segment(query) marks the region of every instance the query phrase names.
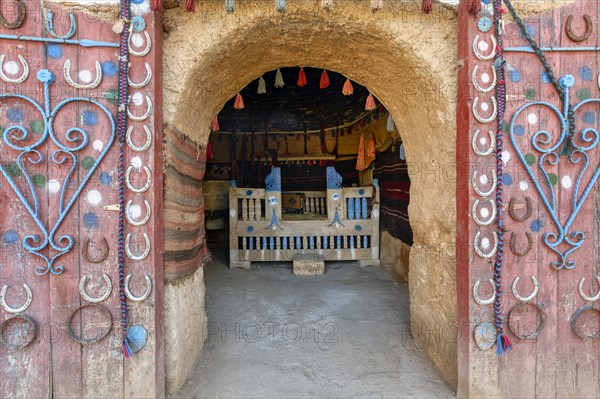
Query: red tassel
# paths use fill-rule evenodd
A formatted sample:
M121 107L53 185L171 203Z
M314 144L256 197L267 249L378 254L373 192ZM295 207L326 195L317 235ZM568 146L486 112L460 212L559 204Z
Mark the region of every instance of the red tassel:
M330 80L328 74L326 70L323 70L320 81L320 89L324 89L329 87L330 85Z
M214 131L218 131L220 130L219 121L218 123L218 118L216 115L211 125L211 130Z
M469 0L468 6L468 10L472 15L476 15L480 13L481 11L481 0Z
M433 9L433 0L422 0L422 13L425 14L429 14ZM479 1L481 0L476 0Z
M150 0L150 9L153 11L157 12L161 12L163 8L162 0Z
M214 158L214 157L211 146L210 141L207 145L207 149L206 152L207 156L207 160L210 160Z
M513 347L512 348L512 343L509 338L506 334L503 334L502 336L502 340L505 351L511 351Z
M194 0L185 0L185 10L189 12L194 12L195 10L195 4Z
M353 86L350 80L347 78L346 82L344 84L343 89L342 91L343 95L348 96L354 94Z
M365 110L370 111L375 109L376 107L375 101L373 96L370 92L368 97L366 101Z
M239 110L244 109L245 107L243 99L240 93L238 93L235 100L234 105L234 109Z
M300 68L297 84L298 87L304 87L307 85L307 81L305 72L303 68L303 67Z

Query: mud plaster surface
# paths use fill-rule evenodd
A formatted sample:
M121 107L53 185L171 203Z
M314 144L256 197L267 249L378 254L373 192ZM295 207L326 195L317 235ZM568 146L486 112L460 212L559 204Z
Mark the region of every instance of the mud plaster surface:
M445 383L432 364L418 348L409 333L408 287L396 283L388 273L380 268L360 268L353 263L327 263L326 276L310 277L292 276L291 263L264 263L249 270L228 269L223 255L216 255L217 260L206 266L207 294L208 338L200 360L194 367L190 377L184 386L173 398L197 398L376 397L426 397L447 398L454 397L454 391ZM260 327L263 336L257 335Z

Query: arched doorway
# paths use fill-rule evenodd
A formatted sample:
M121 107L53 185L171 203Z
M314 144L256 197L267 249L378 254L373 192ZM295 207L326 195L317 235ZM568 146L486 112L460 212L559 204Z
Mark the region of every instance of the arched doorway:
M410 287L412 332L418 344L451 383L456 384L457 372L456 332L455 237L455 160L456 16L449 8L437 11L436 30L425 30L418 5L392 5L381 13L371 14L358 2L349 2L339 6L333 13L325 14L313 3L296 4L283 15L274 12L268 4L240 5L234 14L225 14L221 2L211 2L195 15L180 16L174 11L165 13L165 22L176 21L177 25L164 39L164 104L165 122L200 146L206 145L212 120L225 103L250 81L264 73L283 65L315 65L339 72L369 89L395 117L402 132L412 180L410 216L414 234L414 244L410 253ZM169 330L185 329L184 309L199 305L197 293L193 304L181 292L202 290L202 270L184 280L175 278L165 282L166 323ZM166 363L193 364L198 352L190 347L190 342L172 339L166 334ZM165 224L177 216L168 214L168 195L165 202ZM166 177L165 190L178 189ZM168 236L165 247L167 260L170 250ZM397 23L397 17L403 18L402 30ZM165 276L170 268L168 259L165 263ZM198 220L198 228L203 230L203 220ZM170 301L178 301L177 311Z

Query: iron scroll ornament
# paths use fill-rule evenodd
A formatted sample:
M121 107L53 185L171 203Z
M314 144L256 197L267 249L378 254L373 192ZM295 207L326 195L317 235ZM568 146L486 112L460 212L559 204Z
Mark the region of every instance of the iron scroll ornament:
M7 99L21 99L34 106L42 116L44 124L44 131L40 138L33 144L20 146L18 142L23 142L31 135L25 127L18 125L10 126L3 131L2 138L4 143L13 149L20 152L15 163L24 177L29 190L30 202L7 171L0 163L0 171L37 225L43 235L42 239L36 234L29 234L23 238L23 247L29 252L43 259L46 264L35 268L35 274L40 275L50 274L59 275L64 271L64 266L55 266L56 259L69 252L74 247L74 240L73 236L66 234L56 239L57 232L68 213L95 171L111 147L116 137L116 124L110 111L103 105L97 101L89 98L77 97L65 99L52 109L50 98L50 86L55 80L54 74L45 68L37 73L37 78L44 86L44 107L29 97L18 94L0 94L0 101ZM53 128L53 124L56 116L64 106L73 103L88 103L101 109L109 119L111 126L111 131L109 139L93 165L88 169L88 173L83 178L70 199L66 199L66 193L70 180L78 165L77 153L86 148L89 142L89 134L80 127L72 127L66 130L65 134L66 146L57 138ZM40 218L40 210L38 197L33 182L24 165L25 159L32 164L38 164L43 161L43 154L37 149L44 146L49 138L59 148L48 158L60 167L70 158L73 164L66 174L60 193L58 213L56 220L52 226L47 226ZM47 256L41 253L49 246L58 253L53 256Z
M585 240L585 233L581 231L570 231L571 226L597 181L600 174L600 165L597 165L590 180L580 196L579 193L581 181L590 164L588 152L597 147L600 140L599 131L592 128L583 129L578 136L581 146L574 143L575 137L569 136L568 131L569 90L574 84L574 76L568 75L560 78L560 85L564 88L563 113L555 105L543 101L528 103L519 108L513 116L509 128L509 135L513 147L551 218L558 232L546 232L543 236L544 244L558 256L560 260L551 262L552 267L557 270L564 269L573 269L576 265L575 261L568 259L570 254L582 246ZM557 116L561 126L561 134L553 145L553 136L549 131L543 130L538 131L531 136L531 148L541 154L537 162L539 170L543 176L542 184L546 186L549 198L525 158L515 138L515 122L522 112L533 106L542 106L548 108ZM560 161L559 150L566 144L572 144L573 151L567 155L569 162L573 164L583 163L575 182L572 199L571 212L563 225L557 214L559 208L550 177L544 165L558 165ZM591 98L583 101L572 107L573 114L583 105L593 103L600 103L600 98ZM563 243L568 245L568 249L562 251L558 248Z

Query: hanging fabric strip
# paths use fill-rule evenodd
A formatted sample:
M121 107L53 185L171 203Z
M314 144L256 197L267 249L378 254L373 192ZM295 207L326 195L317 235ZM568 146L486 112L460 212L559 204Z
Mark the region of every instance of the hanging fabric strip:
M225 6L226 12L230 13L235 11L235 0L225 0Z
M120 35L119 71L118 92L117 127L117 134L119 142L118 183L119 208L118 223L118 264L119 286L119 296L121 311L122 343L122 352L127 359L133 355L127 335L127 299L125 291L125 236L124 232L125 210L125 155L127 120L128 116L127 109L128 92L129 38L131 26L131 17L130 0L121 0L121 17L123 24L123 30Z
M502 308L502 275L504 247L503 200L503 162L502 158L503 146L503 132L502 128L504 119L506 94L505 69L505 61L503 53L502 8L502 0L494 0L494 20L497 42L497 46L495 58L493 66L496 70L498 81L496 88L496 99L498 106L496 144L496 159L497 163L496 170L497 177L496 194L496 206L498 210L498 230L497 234L498 238L498 247L494 267L494 273L495 295L494 306L495 324L497 335L497 345L496 352L498 356L502 356L506 351L512 350L512 344L508 336L504 334L504 330Z

